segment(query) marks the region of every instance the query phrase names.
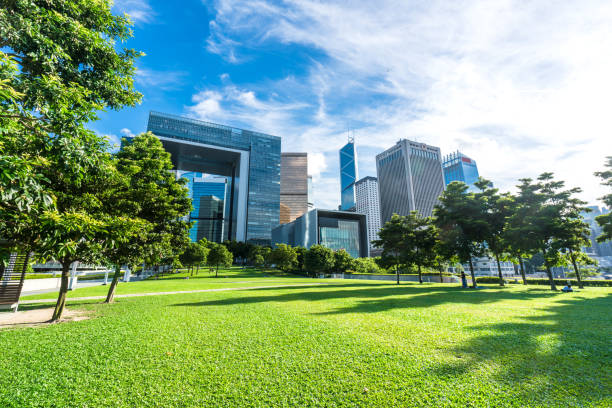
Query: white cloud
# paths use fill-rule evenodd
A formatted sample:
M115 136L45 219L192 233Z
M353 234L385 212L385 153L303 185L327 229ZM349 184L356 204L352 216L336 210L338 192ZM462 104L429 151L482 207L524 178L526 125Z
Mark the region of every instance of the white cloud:
M526 2L511 0L484 2L475 0L449 1L332 1L296 0L284 2L284 8L256 0L220 0L216 2L215 36L227 42L216 42L220 54L230 51L240 61L240 43L253 47L270 42L311 47L326 56L312 63L307 78L288 78L275 84L253 84L252 88L272 88L281 95L272 103L259 100L256 93L233 94L228 88L221 92L228 106L217 113L222 120L253 120L252 126L284 136L284 145L333 158L345 139L343 131L349 123L358 123L358 144L381 152L403 137L438 145L446 153L459 149L478 162L481 175L491 179L502 189L510 189L520 177L534 177L542 171L553 171L570 186L582 186L585 199L594 202L604 191L592 173L603 166L605 156L612 153L612 124L609 118L609 100L612 93L612 34L612 3L606 0L584 0L578 8L574 2ZM330 187L337 174L331 161L318 182ZM330 192L321 201L331 204L339 196ZM283 105L296 106L301 102L311 109L283 109ZM229 107L237 103L237 112Z
M120 131L121 134L125 137L133 137L135 136L133 132L128 128L122 128Z
M152 21L155 15L154 11L147 0L117 0L114 5L114 8L119 12L128 14L133 22L136 24L148 23Z
M135 82L143 87L152 88L156 88L162 90L171 90L176 89L181 86L187 73L182 71L160 71L143 68L137 68L135 76Z

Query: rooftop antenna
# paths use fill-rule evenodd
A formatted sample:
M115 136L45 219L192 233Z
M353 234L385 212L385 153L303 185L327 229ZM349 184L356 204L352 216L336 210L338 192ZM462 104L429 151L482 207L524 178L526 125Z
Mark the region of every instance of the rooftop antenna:
M349 127L347 130L347 137L348 143L354 143L354 130L353 130Z

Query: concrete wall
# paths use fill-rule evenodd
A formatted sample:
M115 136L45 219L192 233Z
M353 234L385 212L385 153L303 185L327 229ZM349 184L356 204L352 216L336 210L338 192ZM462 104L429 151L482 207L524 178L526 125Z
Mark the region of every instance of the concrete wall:
M61 278L56 278L31 279L25 279L23 287L22 292L27 292L39 290L51 289L55 289L60 287L61 282Z

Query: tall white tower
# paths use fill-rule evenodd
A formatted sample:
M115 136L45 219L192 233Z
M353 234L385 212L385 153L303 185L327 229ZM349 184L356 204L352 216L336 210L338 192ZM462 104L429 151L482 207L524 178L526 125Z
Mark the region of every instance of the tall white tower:
M375 248L371 242L378 239L378 233L381 227L380 207L378 189L378 183L377 178L369 176L359 180L355 183L356 213L366 214L368 240L370 249Z

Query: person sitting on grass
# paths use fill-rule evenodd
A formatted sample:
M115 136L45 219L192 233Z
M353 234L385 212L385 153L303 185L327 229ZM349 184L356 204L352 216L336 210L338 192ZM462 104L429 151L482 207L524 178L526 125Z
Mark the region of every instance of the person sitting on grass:
M571 287L571 282L568 281L566 286L562 288L562 291L566 293L571 292L573 292L572 285Z

